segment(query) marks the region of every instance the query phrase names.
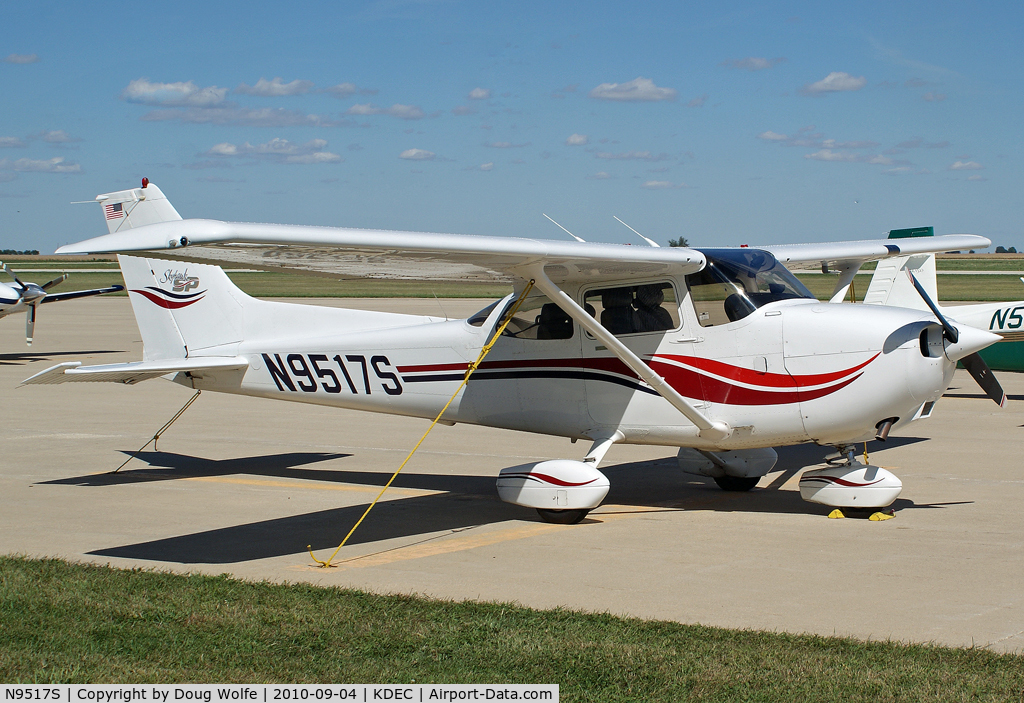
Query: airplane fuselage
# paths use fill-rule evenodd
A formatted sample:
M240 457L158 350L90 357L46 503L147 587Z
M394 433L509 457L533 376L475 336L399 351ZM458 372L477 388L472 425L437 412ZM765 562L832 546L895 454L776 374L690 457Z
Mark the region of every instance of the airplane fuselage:
M945 359L934 318L908 310L790 300L771 303L734 322L701 327L683 281L672 281L681 294L678 325L672 330L621 335L621 340L709 418L727 423L734 431L728 439L712 442L699 437L697 429L577 324L566 339L530 339L502 336L445 415L446 420L575 438L595 438L619 430L627 443L731 449L777 446L811 441L838 445L873 438L879 423L892 418L897 427L928 414L949 383L955 365ZM275 342L243 334L245 340L201 353L247 358L247 370L179 374L175 380L195 388L433 419L452 395L497 322L504 306L498 305L476 327L467 321L374 314L370 328L345 333L351 311L260 301L260 305L281 306L321 318L315 329ZM280 307L273 314L285 319L290 312ZM583 288L571 292L582 299Z

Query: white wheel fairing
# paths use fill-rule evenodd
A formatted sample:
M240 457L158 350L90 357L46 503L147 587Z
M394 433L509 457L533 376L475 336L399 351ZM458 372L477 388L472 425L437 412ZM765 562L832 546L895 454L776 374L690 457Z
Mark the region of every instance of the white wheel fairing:
M541 462L510 467L502 470L497 480L497 490L501 500L526 507L554 510L591 509L598 506L608 493L610 484L606 476L590 464L572 460L550 460Z
M804 500L833 507L878 508L887 506L894 502L902 490L901 480L884 468L856 463L851 465L806 471L801 477L799 483L801 496Z

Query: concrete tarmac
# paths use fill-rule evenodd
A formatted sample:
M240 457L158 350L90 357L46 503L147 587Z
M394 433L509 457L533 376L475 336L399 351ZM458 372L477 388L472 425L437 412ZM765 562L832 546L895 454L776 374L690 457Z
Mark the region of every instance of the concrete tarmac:
M868 447L872 462L892 469L905 483L894 520L826 519L827 508L801 501L796 480L803 467L819 467L827 449L811 446L781 449L778 468L750 493L733 495L677 470L672 448L613 446L601 468L613 483L607 501L579 526L543 524L533 511L497 500L493 481L501 468L533 460L582 457L588 447L561 439L469 426L437 427L329 570L315 568L305 546L310 543L320 558L327 558L429 424L425 421L206 392L159 441L115 475L108 475L180 408L192 391L159 379L132 386L99 383L17 387L21 380L56 363L77 359L89 364L139 360L142 345L127 298L95 298L41 308L34 347L25 347L23 315L0 319L0 552L184 572L225 573L248 579L313 583L446 598L515 602L538 608L569 608L716 626L984 647L1007 653L1024 649L1024 444L1024 375L997 374L1011 399L1002 411L961 371L931 417ZM317 303L408 312L465 316L490 301L442 300L330 300Z

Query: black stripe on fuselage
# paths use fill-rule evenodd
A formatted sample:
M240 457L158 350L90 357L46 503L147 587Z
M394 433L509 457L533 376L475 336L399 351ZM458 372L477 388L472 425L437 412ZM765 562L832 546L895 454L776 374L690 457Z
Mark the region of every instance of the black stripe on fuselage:
M513 371L477 371L471 376L470 381L487 380L502 380L526 378L585 380L608 382L657 396L657 392L632 380L590 371L542 370L531 370ZM402 376L403 383L458 381L463 380L464 374L438 374L418 376Z

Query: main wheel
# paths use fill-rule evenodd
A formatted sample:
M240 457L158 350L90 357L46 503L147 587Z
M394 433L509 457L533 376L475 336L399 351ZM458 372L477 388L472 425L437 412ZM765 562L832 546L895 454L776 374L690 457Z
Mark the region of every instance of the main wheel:
M748 491L755 487L759 481L761 477L744 477L723 476L713 478L719 487L726 491L735 491L737 492Z
M580 523L589 512L589 509L566 509L562 510L542 509L537 508L537 512L544 522L567 525Z

